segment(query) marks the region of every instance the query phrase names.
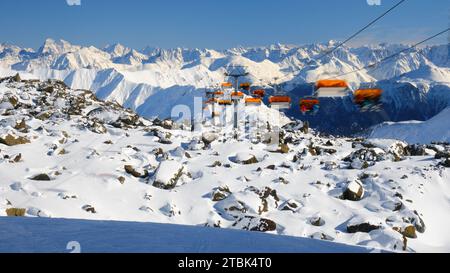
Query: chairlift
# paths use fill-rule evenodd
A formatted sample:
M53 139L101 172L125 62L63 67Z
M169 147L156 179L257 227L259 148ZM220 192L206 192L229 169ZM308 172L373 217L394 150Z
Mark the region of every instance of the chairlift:
M224 82L220 85L224 88L232 88L233 86L233 84L229 82Z
M252 92L255 97L263 98L265 95L265 90L261 89L257 89L259 90L255 90Z
M359 89L355 91L353 95L354 101L354 102L359 108L361 112L373 112L380 111L382 105L381 101L381 97L383 93L383 90L379 88L362 88L364 89Z
M283 109L289 109L291 106L291 98L285 94L285 92L279 90L279 87L276 83L273 85L275 90L274 95L269 98L269 103L272 108ZM276 77L275 82L277 79Z
M232 100L224 99L220 100L218 100L218 104L222 106L228 106L232 105Z
M344 97L348 95L350 91L350 88L348 84L345 80L331 79L333 80L320 80L316 82L314 92L315 96L320 98L321 97L327 97L331 98L340 97Z
M269 105L270 103L271 107L275 107L274 106L279 109L289 109L291 105L291 98L288 96L281 96L277 95L275 96L271 96L269 99Z
M251 86L252 85L248 82L244 82L246 83L241 83L240 86L241 89L247 91L249 91Z
M300 110L303 115L313 115L317 114L320 108L320 100L314 97L305 97L300 100Z
M235 91L236 92L232 92L231 95L231 99L234 101L238 101L242 99L243 99L244 95L244 93L243 92Z
M256 98L250 97L245 99L245 105L248 106L259 106L263 103L262 102L261 98Z

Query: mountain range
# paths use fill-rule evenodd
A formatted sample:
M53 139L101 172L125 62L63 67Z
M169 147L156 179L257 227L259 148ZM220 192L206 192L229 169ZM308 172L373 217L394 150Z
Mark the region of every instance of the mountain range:
M279 44L261 47L239 47L225 50L176 48L168 49L148 47L139 51L119 44L109 45L103 48L74 45L66 41L47 39L43 45L37 50L6 44L0 44L0 76L10 76L18 72L22 78L36 78L41 80L54 79L63 80L70 88L92 90L99 99L116 102L125 107L133 110L144 117L154 117L165 118L170 116L172 108L176 105L183 104L193 107L193 96L204 96L205 89L223 82L225 69L231 65L244 65L250 74L244 81L251 81L254 85L268 89L268 95L273 92L270 85L276 77L282 84L283 90L294 99L293 107L285 113L289 116L297 118L301 116L297 102L301 97L312 94L312 83L322 78L334 77L377 62L410 46L408 45L381 44L356 47L343 46L321 59L316 59L335 45L336 41L298 46ZM364 70L344 76L355 90L362 83L381 87L384 91L384 108L382 112L361 114L352 103L351 97L322 101L320 115L301 118L310 121L311 126L325 133L344 135L358 133L385 121L428 120L450 105L450 71L449 44L428 46L412 51L407 51L397 57L381 63L369 71Z

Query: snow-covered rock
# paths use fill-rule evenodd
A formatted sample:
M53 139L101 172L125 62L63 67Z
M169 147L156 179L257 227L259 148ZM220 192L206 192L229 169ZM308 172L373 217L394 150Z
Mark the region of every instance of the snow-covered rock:
M159 167L156 169L155 173L152 178L153 182L153 186L163 189L172 189L176 186L178 181L183 174L184 167L180 162L167 160L160 163Z

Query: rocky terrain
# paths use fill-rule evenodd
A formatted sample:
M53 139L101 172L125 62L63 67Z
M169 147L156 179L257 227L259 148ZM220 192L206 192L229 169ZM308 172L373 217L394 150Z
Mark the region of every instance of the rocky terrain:
M261 106L243 110L258 117L256 124L260 129L256 135L205 121L200 130L191 131L191 126L168 120L146 120L116 103L99 101L91 91L70 89L62 80L23 80L17 76L0 79L0 216L16 216L130 221L181 224L252 231L311 238L394 251L421 252L450 250L450 215L449 211L450 181L450 143L418 144L386 139L340 138L320 135L302 122L281 117L280 143L269 145L275 129L268 120L279 112Z

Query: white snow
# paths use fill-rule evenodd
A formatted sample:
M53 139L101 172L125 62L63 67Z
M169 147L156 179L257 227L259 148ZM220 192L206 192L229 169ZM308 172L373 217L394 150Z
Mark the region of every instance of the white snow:
M448 125L450 117L450 108L445 108L441 113L427 121L423 122L417 121L397 122L397 123L390 122L384 123L373 128L372 132L370 134L370 138L381 138L401 140L410 143L420 143L427 144L433 142L450 142L450 129Z
M96 221L57 219L17 219L0 217L0 252L29 253L68 253L73 251L69 243L74 242L78 246L81 253L198 253L359 253L380 252L380 250L369 247L361 247L316 240L307 238L299 238L287 236L277 236L253 232L234 230L226 230L198 227L150 223L119 222L109 221ZM24 236L24 234L32 234L32 236Z

